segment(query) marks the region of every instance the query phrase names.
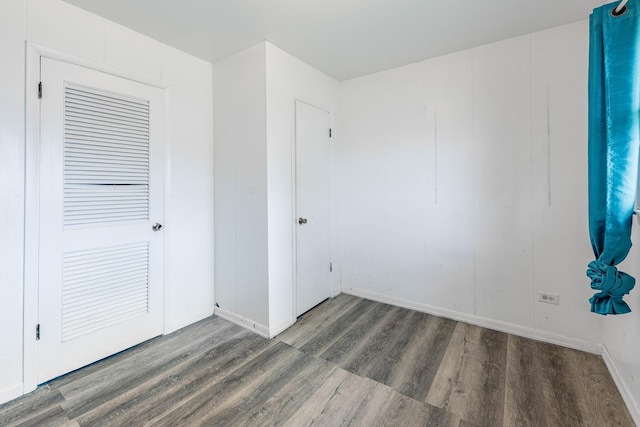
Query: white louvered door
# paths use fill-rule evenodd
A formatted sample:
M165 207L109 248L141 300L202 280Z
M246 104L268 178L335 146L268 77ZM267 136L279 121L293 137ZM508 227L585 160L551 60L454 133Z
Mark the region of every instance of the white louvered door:
M40 341L38 347L38 383L44 382L132 346L162 333L163 321L163 232L152 230L152 223L163 223L164 166L163 90L68 63L42 58L41 73L43 92L41 104L39 302Z

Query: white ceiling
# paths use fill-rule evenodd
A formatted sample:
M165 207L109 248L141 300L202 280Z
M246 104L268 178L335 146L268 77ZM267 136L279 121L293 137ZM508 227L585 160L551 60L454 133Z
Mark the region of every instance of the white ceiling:
M599 0L354 0L64 0L70 3L211 62L248 47L262 40L267 40L334 78L344 80L500 40L588 18L590 11L603 3Z

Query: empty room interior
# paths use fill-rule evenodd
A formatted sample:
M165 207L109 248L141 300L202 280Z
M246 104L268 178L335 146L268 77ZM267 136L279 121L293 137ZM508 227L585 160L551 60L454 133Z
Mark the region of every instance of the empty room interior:
M640 424L640 290L633 289L640 272L638 191L640 154L640 0L605 3L592 0L535 1L329 0L0 0L0 221L4 226L0 241L0 425L27 425L404 426L632 426Z

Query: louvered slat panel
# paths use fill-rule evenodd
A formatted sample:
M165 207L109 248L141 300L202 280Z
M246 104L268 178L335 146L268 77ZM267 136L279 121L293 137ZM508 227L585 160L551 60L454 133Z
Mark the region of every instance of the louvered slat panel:
M63 256L62 326L62 341L66 342L99 329L148 312L149 294L149 243L140 243L108 248L66 253Z
M64 204L64 226L96 225L136 221L149 219L149 102L67 83L65 87Z

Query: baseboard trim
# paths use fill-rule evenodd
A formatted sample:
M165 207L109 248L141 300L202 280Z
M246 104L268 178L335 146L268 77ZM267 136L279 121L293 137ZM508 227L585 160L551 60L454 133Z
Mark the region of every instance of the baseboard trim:
M564 336L562 335L508 323L466 313L459 312L443 308L392 297L382 294L360 289L349 288L342 291L344 293L380 302L410 309L471 324L520 336L571 348L596 354L602 354L602 345Z
M23 395L24 393L24 386L22 382L5 389L0 390L0 404L6 403Z
M214 308L214 314L222 318L252 331L266 338L270 338L269 328L265 325L237 314L225 309L218 307Z
M637 426L640 426L640 409L631 392L628 388L615 362L607 348L606 345L603 345L602 356L607 367L626 405L633 420Z

